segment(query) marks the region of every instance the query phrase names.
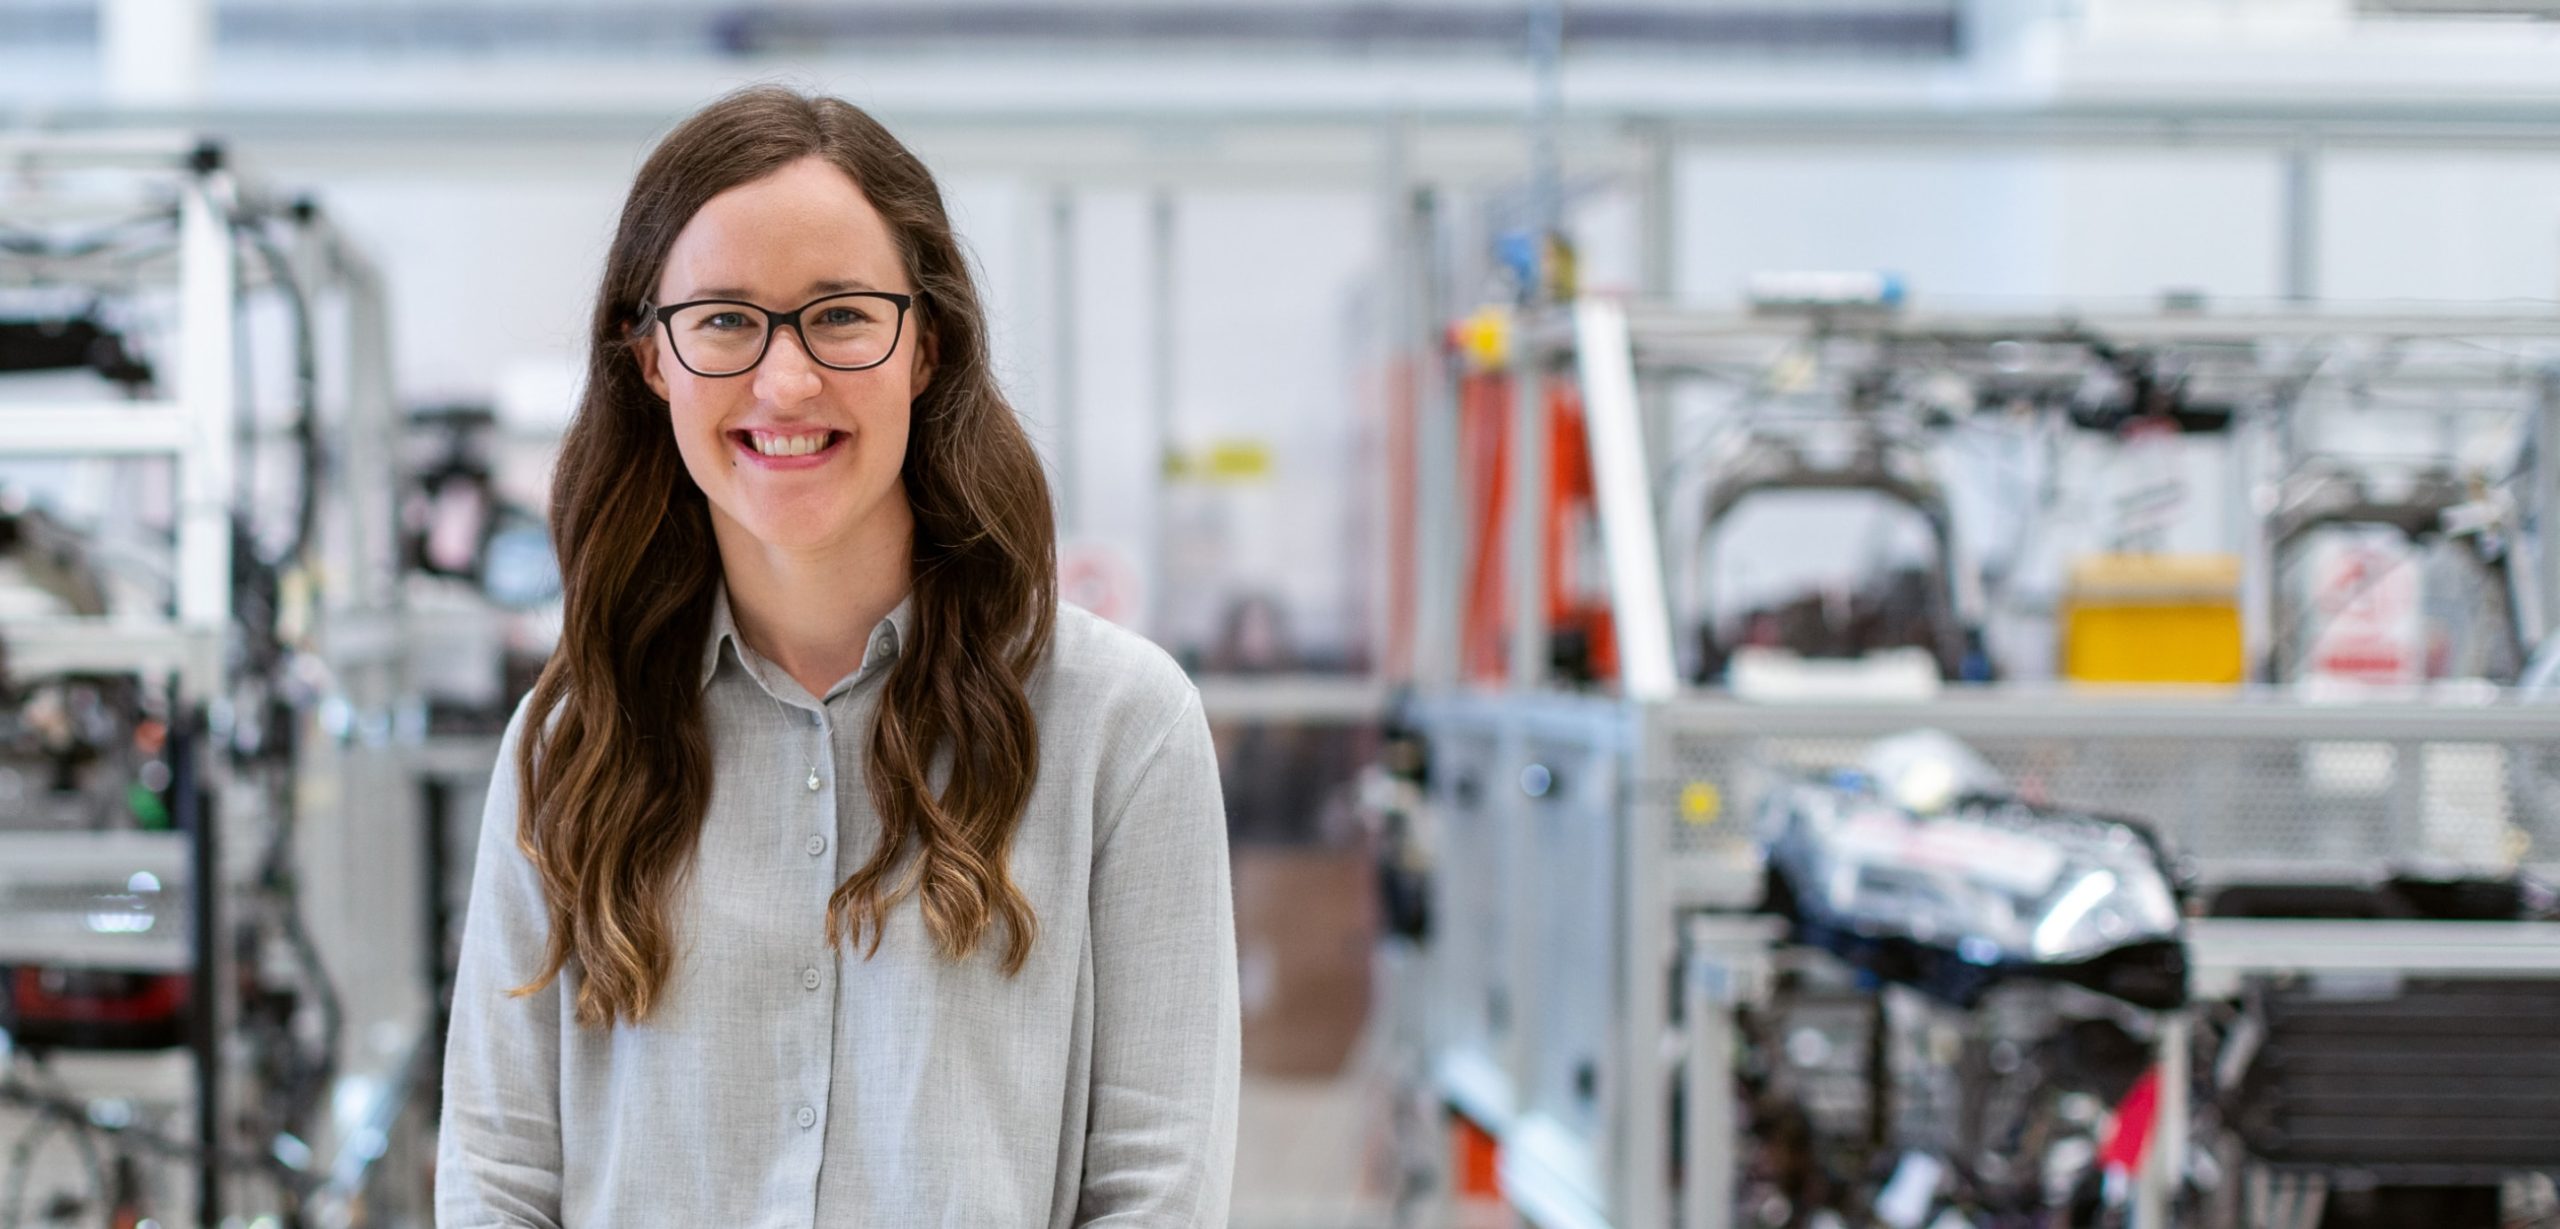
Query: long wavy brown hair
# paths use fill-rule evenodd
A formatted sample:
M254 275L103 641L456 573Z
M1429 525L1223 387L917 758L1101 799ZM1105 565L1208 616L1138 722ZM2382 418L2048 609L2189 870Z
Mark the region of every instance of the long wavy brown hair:
M576 962L578 1021L597 1028L647 1019L675 964L670 902L690 865L711 793L712 746L699 699L699 664L721 570L705 498L683 467L663 403L644 382L633 348L648 341L642 314L678 233L710 198L815 154L844 170L886 222L919 298L920 342L932 346L933 378L913 405L902 480L914 512L912 627L886 682L867 748L867 780L883 828L879 847L831 896L825 927L829 942L878 945L889 912L912 894L943 958L965 960L1000 923L1007 974L1020 970L1037 933L1031 905L1007 872L1010 849L1039 768L1035 726L1025 685L1049 647L1056 616L1053 519L1042 466L991 373L983 308L931 174L871 116L839 100L763 86L727 95L670 132L638 173L621 213L592 318L586 387L556 462L550 523L566 589L563 637L532 691L518 745L519 845L540 875L551 925L542 973L519 993L538 991Z

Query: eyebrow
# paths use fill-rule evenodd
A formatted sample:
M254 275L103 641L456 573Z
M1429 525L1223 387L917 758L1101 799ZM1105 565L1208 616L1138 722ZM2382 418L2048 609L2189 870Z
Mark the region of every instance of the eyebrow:
M877 287L858 279L816 280L805 287L803 302L835 294L854 292L880 293ZM747 289L731 286L700 288L687 297L691 299L713 299L754 301Z

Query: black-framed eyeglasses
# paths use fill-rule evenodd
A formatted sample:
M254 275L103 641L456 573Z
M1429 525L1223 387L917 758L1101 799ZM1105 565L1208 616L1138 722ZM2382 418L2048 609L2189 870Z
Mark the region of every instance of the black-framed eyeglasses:
M721 299L696 300L660 307L642 306L642 320L662 324L679 363L698 377L721 378L743 374L761 363L779 329L789 327L799 335L803 349L818 365L840 371L860 371L886 363L900 342L906 317L917 296L872 290L825 295L791 311L777 312L749 302Z

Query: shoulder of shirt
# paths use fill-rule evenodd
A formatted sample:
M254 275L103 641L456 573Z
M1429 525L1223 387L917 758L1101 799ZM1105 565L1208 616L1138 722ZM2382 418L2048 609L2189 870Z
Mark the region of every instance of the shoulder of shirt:
M527 735L533 697L529 690L518 698L499 740L499 768L510 775L513 773L517 748ZM563 703L554 706L544 717L545 732L557 727L564 716L567 705Z
M1155 642L1072 603L1061 600L1047 662L1043 669L1049 691L1044 714L1083 713L1141 720L1159 729L1197 696L1196 686L1174 658Z

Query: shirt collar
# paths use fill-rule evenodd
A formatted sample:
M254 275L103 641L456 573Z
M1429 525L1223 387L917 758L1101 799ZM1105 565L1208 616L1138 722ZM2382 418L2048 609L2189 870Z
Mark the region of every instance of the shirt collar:
M746 648L735 623L724 582L716 582L710 622L702 651L697 688L707 686L719 667L724 645L734 645L743 666ZM900 654L909 637L913 616L913 594L912 589L873 629L866 644L863 669L891 660Z

